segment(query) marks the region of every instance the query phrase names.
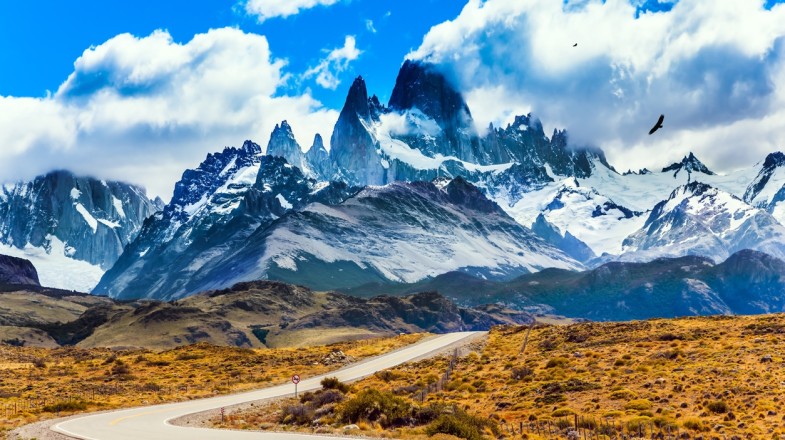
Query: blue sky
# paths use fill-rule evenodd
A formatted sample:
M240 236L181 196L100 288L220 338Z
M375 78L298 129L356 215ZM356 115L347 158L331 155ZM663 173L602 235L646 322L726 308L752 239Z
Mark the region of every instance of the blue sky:
M186 43L196 34L205 32L209 29L230 26L268 37L273 56L287 59L290 72L303 72L319 62L325 51L341 46L346 35L355 36L357 46L363 54L340 75L344 88L332 90L321 87L312 79L305 81L294 81L281 93L297 93L310 86L314 97L329 107L340 108L345 97L345 89L356 75L363 75L369 83L369 87L386 102L395 80L398 67L407 53L418 47L430 27L458 15L464 3L454 0L398 0L392 1L362 0L342 1L329 7L318 6L284 18L276 17L260 23L256 16L249 15L236 0L136 0L132 2L97 0L82 0L77 3L54 0L23 2L3 1L0 13L0 65L15 67L0 69L0 95L25 96L44 96L48 90L54 92L73 70L73 64L86 48L103 43L118 34L127 32L137 36L146 36L158 29L168 30L175 42Z
M141 184L166 200L184 169L196 167L208 153L251 139L265 146L274 125L288 119L303 150L309 148L317 132L327 143L353 77L362 74L371 91L387 102L399 67L405 57L433 62L452 79L466 98L478 129L510 122L514 116L531 112L541 118L546 131L566 127L572 143L603 147L611 163L619 169L658 168L692 152L717 172L754 165L772 151L785 149L785 6L782 0L214 0L61 1L1 1L0 7L0 181L27 179L55 168ZM666 129L654 137L645 134L660 113L666 114Z

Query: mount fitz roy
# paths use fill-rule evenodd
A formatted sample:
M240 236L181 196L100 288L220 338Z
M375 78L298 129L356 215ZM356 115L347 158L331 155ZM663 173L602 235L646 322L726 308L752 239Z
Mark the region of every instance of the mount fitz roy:
M696 255L718 263L744 248L785 259L785 170L785 155L774 152L754 167L727 175L717 175L692 154L660 171L616 172L598 147L571 145L567 131L557 130L546 136L541 122L531 114L518 116L508 126L478 130L463 96L435 66L415 61L404 62L387 105L369 92L362 76L352 83L326 149L324 136L316 135L307 151L296 141L295 129L285 120L275 127L265 149L252 141L208 156L198 168L185 171L169 203L146 220L92 292L125 299L136 298L177 299L205 290L224 288L240 281L274 279L321 289L350 289L375 283L416 283L453 271L486 280L506 281L547 268L585 271L613 261L644 262L658 258Z

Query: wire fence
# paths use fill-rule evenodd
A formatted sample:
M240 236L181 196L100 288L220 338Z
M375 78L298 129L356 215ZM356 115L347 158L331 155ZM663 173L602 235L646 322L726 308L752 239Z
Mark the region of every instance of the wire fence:
M451 356L445 373L435 382L427 385L416 394L420 401L424 402L427 396L432 393L442 391L449 382L458 360L458 350L456 347Z

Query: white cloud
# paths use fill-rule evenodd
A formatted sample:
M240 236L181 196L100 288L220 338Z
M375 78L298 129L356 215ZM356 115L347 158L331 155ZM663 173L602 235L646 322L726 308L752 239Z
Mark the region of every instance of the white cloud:
M264 146L275 124L286 118L291 123L299 142L307 148L318 131L327 140L338 113L325 108L310 95L282 96L280 91L290 76L284 71L285 62L273 57L265 37L230 28L224 28L197 35L185 44L175 43L167 32L159 31L141 39L124 33L86 51L74 64L74 71L53 95L44 98L0 97L0 180L27 179L55 168L63 168L103 178L124 180L145 185L151 193L168 199L183 170L198 165L207 153L217 151L228 145L240 146L245 139L252 139Z
M246 13L256 16L260 23L268 19L278 17L286 17L298 14L300 11L313 8L317 6L330 6L338 2L338 0L248 0L245 4Z
M303 74L303 78L310 78L315 76L317 84L326 89L335 90L340 83L339 74L347 70L350 62L356 60L362 52L356 48L356 41L354 36L346 36L343 47L336 48L330 51L327 56L320 61L317 65L309 69Z
M565 3L561 0L470 0L457 18L433 27L410 57L439 63L462 87L479 127L509 122L512 116L530 110L537 114L549 128L567 127L575 143L592 143L603 147L621 168L651 166L653 161L669 162L691 150L720 170L754 163L773 150L785 148L785 66L785 4L765 10L762 0L680 0L668 13L641 12L636 19L636 7L627 0L582 0ZM650 137L646 134L660 113L666 114L665 129Z
M377 29L375 28L373 20L369 19L367 19L365 20L366 28L367 30L372 33L377 33Z

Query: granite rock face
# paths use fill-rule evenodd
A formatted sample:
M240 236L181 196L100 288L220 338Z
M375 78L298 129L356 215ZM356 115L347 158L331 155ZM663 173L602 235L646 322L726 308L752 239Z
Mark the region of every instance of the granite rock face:
M7 284L33 285L38 286L40 285L37 272L32 263L28 260L4 255L0 255L0 285Z
M29 246L49 250L62 248L65 257L90 263L106 270L111 267L121 254L125 246L136 237L145 219L158 210L160 206L148 199L143 188L120 182L109 182L88 177L79 177L67 171L55 171L30 181L7 185L0 189L0 243L20 249Z

